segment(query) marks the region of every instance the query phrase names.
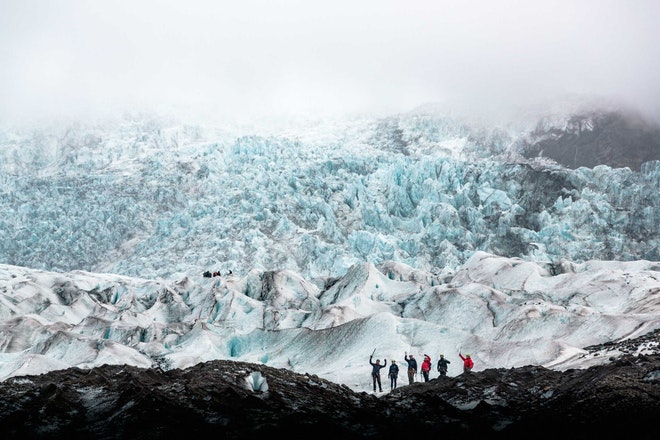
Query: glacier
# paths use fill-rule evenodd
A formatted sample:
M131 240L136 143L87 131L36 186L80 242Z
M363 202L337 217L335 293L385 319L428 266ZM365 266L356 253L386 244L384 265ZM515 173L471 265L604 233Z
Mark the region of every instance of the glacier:
M561 370L599 365L624 354L652 354L660 351L657 342L625 351L615 344L604 350L590 350L586 347L638 338L660 329L660 262L641 261L621 262L591 260L582 264L564 261L559 272L552 273L538 264L477 251L450 279L440 280L434 274L392 261L378 267L366 262L353 265L343 276L319 286L290 270L266 271L254 269L244 276L224 275L217 277L192 276L176 280L154 280L80 271L60 273L0 264L0 380L75 367L87 369L102 365L125 365L166 370L181 369L217 359L242 361L313 374L360 391L371 387L368 358L373 349L378 358L402 360L404 353L430 353L435 360L440 352L453 361L448 372L451 377L462 373L458 353L472 353L476 370L541 365Z
M344 275L355 263L396 261L439 275L451 275L478 250L535 262L551 269L564 259L580 263L589 260L660 260L658 237L660 162L652 159L636 170L602 165L570 169L545 157L525 158L519 147L539 132L536 124L507 127L484 126L423 108L413 112L378 118L367 116L333 120L288 121L284 125L224 126L188 123L156 115L132 115L92 122L69 122L47 126L4 126L0 132L0 212L0 263L56 271L86 270L153 279L182 278L208 270L246 274L251 270L292 270L309 279ZM554 121L548 132L564 125L566 118Z

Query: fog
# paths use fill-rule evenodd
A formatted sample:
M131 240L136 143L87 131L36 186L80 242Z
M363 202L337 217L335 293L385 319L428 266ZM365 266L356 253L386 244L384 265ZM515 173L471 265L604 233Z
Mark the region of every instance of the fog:
M94 114L122 110L166 110L192 115L211 115L222 118L247 118L258 116L323 115L369 112L403 112L428 103L438 103L476 113L502 115L528 105L568 95L614 97L660 119L660 2L655 0L505 1L376 0L319 2L296 0L199 1L170 1L0 0L0 119Z

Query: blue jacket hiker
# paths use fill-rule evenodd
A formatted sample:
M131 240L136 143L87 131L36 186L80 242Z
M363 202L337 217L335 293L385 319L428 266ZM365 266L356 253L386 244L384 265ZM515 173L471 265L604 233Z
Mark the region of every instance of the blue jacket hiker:
M376 385L378 385L380 392L383 392L381 383L380 370L387 365L387 360L385 360L383 365L380 364L380 360L378 358L374 364L372 361L373 355L371 355L369 362L372 367L373 390L376 392Z
M391 365L389 369L389 374L391 390L395 389L397 386L397 381L399 370L399 368L395 360L391 360Z

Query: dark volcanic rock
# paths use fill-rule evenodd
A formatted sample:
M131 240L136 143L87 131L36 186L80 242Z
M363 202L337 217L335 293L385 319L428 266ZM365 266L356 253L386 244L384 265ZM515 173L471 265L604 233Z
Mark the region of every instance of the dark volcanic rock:
M367 393L356 393L348 388L311 375L304 375L260 365L228 361L213 361L182 370L148 370L125 366L106 366L90 370L70 369L37 376L15 377L0 383L0 431L3 439L28 438L159 439L201 435L232 439L251 438L257 435L283 435L293 439L316 434L328 438L397 438L421 435L456 435L462 438L510 438L521 435L559 435L563 438L592 438L595 434L624 435L639 439L656 438L657 419L660 414L660 355L634 357L628 355L606 365L582 370L555 371L536 366L508 369L494 369L403 386L380 398ZM259 391L247 380L256 371L266 378L268 389Z
M660 160L660 128L644 121L638 116L616 112L606 112L602 113L591 113L573 116L567 121L565 126L548 128L541 124L531 136L535 139L524 147L525 157L530 158L540 156L548 157L569 168L587 167L592 168L598 165L607 165L613 168L629 167L632 171L640 171L642 163L654 160Z

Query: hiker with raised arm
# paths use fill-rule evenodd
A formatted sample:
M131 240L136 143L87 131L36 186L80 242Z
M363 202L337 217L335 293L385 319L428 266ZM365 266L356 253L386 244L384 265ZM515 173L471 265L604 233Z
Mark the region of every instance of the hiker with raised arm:
M426 354L424 354L423 363L422 361L421 370L422 374L425 382L429 382L429 376L432 364L430 356Z
M376 385L378 385L379 391L382 392L381 378L380 374L380 370L388 364L386 358L383 365L380 364L380 359L377 359L375 363L372 362L373 354L370 357L369 362L372 367L372 371L373 389L376 393Z
M417 362L412 354L408 355L406 351L404 354L404 358L408 365L408 371L407 369L409 384L410 384L414 383L415 377L417 373Z
M472 369L474 366L474 364L471 358L471 356L468 352L465 357L459 352L459 356L463 361L463 370L465 374L470 373Z

